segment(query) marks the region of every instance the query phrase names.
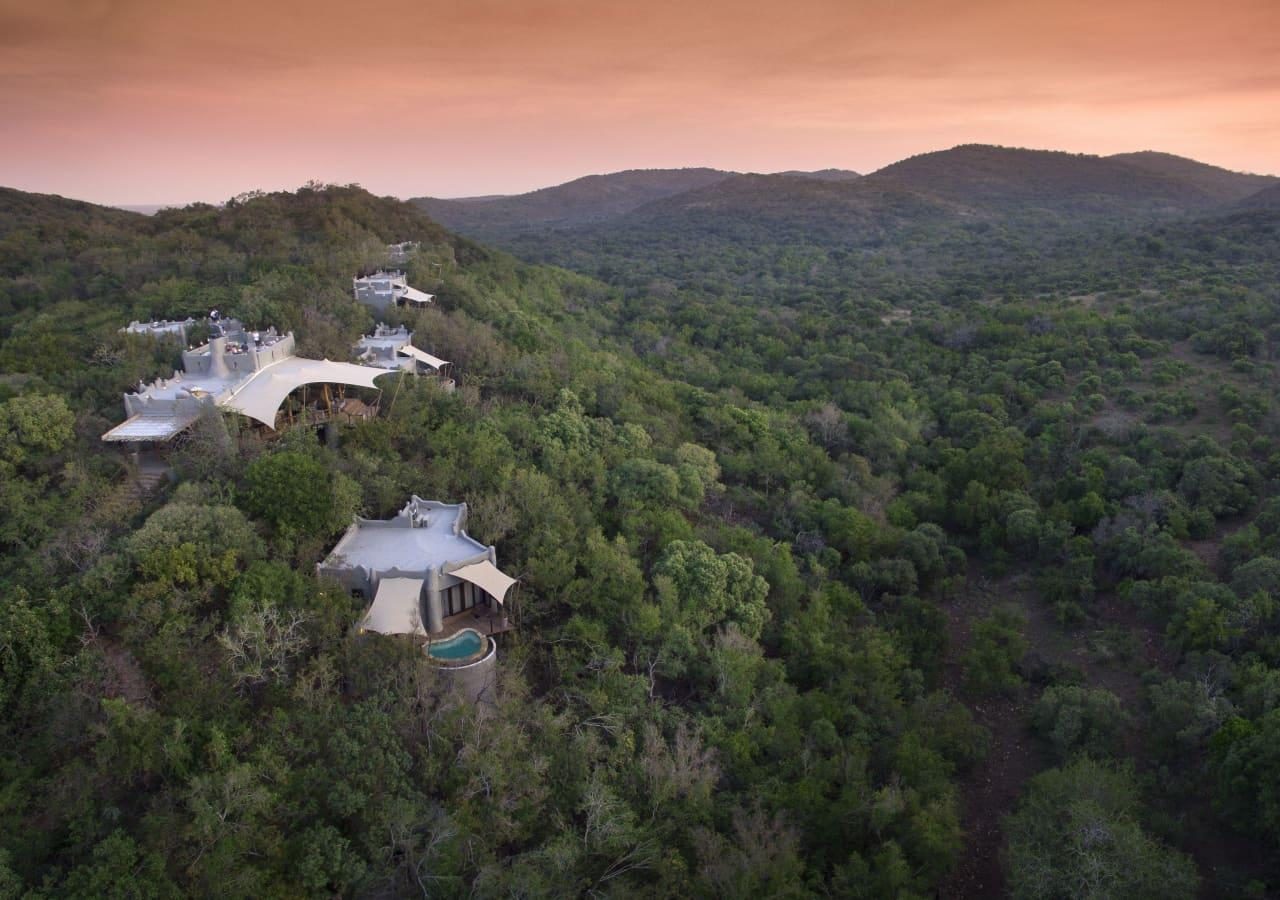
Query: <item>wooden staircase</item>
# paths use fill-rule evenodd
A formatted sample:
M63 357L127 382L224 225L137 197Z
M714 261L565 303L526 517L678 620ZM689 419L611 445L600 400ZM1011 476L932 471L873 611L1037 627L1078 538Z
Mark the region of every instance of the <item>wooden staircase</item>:
M129 496L138 501L143 501L158 491L169 480L169 466L160 460L143 456L131 467L132 471L128 483Z

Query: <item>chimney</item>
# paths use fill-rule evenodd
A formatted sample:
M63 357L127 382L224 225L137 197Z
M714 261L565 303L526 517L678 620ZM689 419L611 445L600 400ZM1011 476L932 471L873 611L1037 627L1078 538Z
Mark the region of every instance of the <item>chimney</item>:
M209 345L210 355L209 376L226 380L232 376L225 360L225 348L227 340L225 336L210 338Z

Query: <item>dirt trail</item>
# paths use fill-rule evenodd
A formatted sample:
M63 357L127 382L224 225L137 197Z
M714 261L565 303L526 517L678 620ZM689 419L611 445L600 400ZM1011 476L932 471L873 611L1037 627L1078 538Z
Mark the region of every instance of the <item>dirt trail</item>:
M1154 666L1165 668L1171 664L1158 633L1110 597L1101 597L1092 609L1098 620L1077 631L1064 630L1034 592L1025 574L987 580L976 566L971 570L967 588L943 607L948 617L949 648L943 683L956 696L964 699L962 659L971 639L971 623L1002 603L1016 606L1027 616L1023 633L1031 650L1049 667L1079 669L1086 684L1115 692L1127 710L1137 713L1142 697L1141 672ZM1013 810L1028 780L1055 763L1040 741L1026 730L1030 711L1042 688L1025 683L1014 695L966 701L976 720L991 732L991 748L987 758L960 779L962 798L961 823L967 837L964 852L952 874L939 888L940 898L978 898L1004 895L1005 881L1000 856L1004 841L1002 818ZM1111 625L1131 636L1132 660L1105 659L1089 649L1089 638ZM1125 750L1141 758L1140 737L1135 727L1125 737Z
M999 854L1003 845L1002 818L1013 808L1027 780L1048 764L1025 730L1029 691L1025 687L1012 697L996 696L967 703L977 722L990 731L991 743L988 756L960 779L962 799L961 825L965 833L965 849L955 869L939 889L938 896L945 898L991 897L1004 895L1005 882ZM953 695L964 699L962 659L971 642L971 625L1005 599L975 569L971 570L968 586L943 607L948 619L949 650L943 677L944 684Z

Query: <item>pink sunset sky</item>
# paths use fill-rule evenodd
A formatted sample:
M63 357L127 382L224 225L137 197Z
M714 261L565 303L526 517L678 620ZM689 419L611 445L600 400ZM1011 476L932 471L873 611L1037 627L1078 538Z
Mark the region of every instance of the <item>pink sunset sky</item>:
M0 0L1 185L109 203L219 202L244 190L294 188L309 179L361 184L380 194L451 196L518 192L587 174L630 168L700 166L750 171L836 167L868 171L913 154L973 141L1101 154L1155 148L1238 170L1280 173L1280 3L1275 0L1112 0L870 0L766 2L590 0L382 0L368 3L247 0Z

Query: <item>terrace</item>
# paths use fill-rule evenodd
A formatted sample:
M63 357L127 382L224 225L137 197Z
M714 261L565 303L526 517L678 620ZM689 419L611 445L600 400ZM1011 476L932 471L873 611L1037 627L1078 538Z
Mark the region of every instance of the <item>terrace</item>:
M237 412L273 430L298 421L312 422L361 419L377 413L377 401L370 404L344 395L346 386L377 390L375 380L387 370L341 362L295 357L293 334L279 334L273 329L263 332L247 332L236 322L215 323L215 332L207 344L183 352L183 370L149 384L139 384L137 391L123 396L127 420L104 434L103 441L139 445L145 443L166 444L189 428L206 408L222 408ZM308 403L307 388L318 384L314 408ZM285 403L301 388L300 402Z

